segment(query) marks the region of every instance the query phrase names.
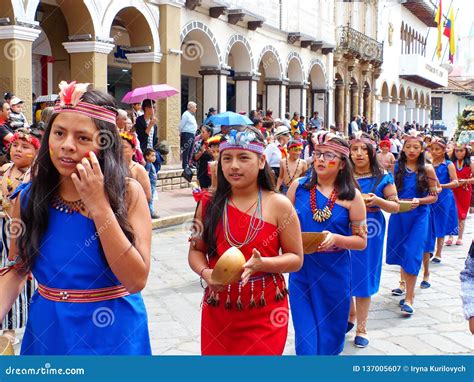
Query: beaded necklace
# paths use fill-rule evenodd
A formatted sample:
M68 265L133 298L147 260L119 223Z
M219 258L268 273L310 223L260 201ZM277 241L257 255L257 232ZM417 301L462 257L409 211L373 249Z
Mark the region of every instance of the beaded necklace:
M262 191L260 188L258 195L256 208L250 219L250 220L245 238L243 242L238 241L232 234L230 228L228 216L228 198L226 198L225 202L223 218L224 236L229 245L240 248L254 241L258 233L264 226L262 206Z
M462 171L462 170L464 166L464 161L462 160L456 160L456 168L458 171Z
M323 222L329 219L332 215L332 210L337 199L338 195L338 191L334 188L330 195L326 204L323 209L319 209L317 205L317 197L316 193L317 189L317 185L314 185L310 191L310 204L313 215L313 220L319 222Z
M290 181L287 184L288 186L292 184L292 183L295 178L299 168L299 164L301 159L299 158L298 158L295 171L293 175L290 177L290 173L288 164L289 158L286 158L286 167L287 173L290 178Z
M52 207L61 212L68 214L78 213L85 212L85 207L84 203L81 199L74 201L67 201L62 198L59 194L57 194L52 197L51 203Z
M372 178L374 176L370 171L365 173L361 173L363 174L354 173L354 178L357 179Z

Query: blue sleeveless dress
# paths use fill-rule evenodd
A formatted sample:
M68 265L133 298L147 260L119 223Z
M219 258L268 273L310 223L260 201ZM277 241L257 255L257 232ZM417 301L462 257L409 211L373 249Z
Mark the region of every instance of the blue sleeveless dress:
M386 254L386 264L397 265L402 267L404 271L412 275L418 275L422 263L423 255L428 237L429 219L429 205L420 205L415 209L405 213L392 214L389 219ZM422 193L418 193L416 185L416 173L405 171L402 189L397 189L399 199L425 198L428 194L428 190ZM398 164L395 165L395 173L397 172Z
M437 202L431 205L435 216L435 233L436 237L443 237L452 234L457 234L458 227L457 208L454 197L453 189L443 189L441 193L438 196ZM447 160L435 168L440 184L445 184L451 182L448 166L454 162ZM444 217L439 216L444 214Z
M433 252L435 246L436 238L443 238L447 235L453 234L457 234L458 226L457 209L452 189L443 189L441 193L438 196L438 201L430 205L430 224L429 237L427 246L430 250L426 252ZM452 163L451 161L447 160L435 167L436 174L441 185L451 182L448 167L448 165Z
M352 277L352 295L356 297L369 297L377 293L379 289L383 258L383 248L386 226L386 222L382 211L380 209L375 212L367 212L368 237L366 249L361 251L351 250ZM357 180L363 193L373 193L379 197L384 198L384 190L387 185L394 184L393 174L385 172L382 178L374 190L377 181L375 177L361 178Z
M140 293L105 301L79 303L57 302L46 299L36 291L31 301L29 316L21 348L21 355L151 355L151 351L146 310ZM83 290L109 287L121 284L108 265L100 244L99 238L93 221L79 213L67 214L50 207L49 214L48 227L41 241L41 251L33 267L32 272L38 283L50 288ZM22 203L26 201L25 193L21 193Z
M297 355L337 355L343 350L351 299L351 273L350 250L340 249L333 252L319 252L311 254L305 254L303 266L300 271L290 274L289 279L290 303L295 333L295 346ZM310 179L307 177L300 180L295 197L295 206L301 225L302 232L319 232L325 230L346 236L351 235L349 213L347 209L337 204L334 205L331 218L325 222L319 223L313 220L310 205L310 190L305 189L302 185ZM317 190L317 205L323 207L329 200Z

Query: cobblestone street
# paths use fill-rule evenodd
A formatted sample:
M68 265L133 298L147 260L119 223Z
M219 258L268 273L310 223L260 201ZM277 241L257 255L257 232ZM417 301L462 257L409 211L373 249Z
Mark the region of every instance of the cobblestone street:
M398 307L399 297L391 296L390 291L398 285L399 275L399 267L384 265L383 269L380 292L373 298L369 316L368 331L371 341L369 347L360 350L353 345L354 330L346 336L346 344L343 354L358 355L404 355L469 354L474 350L474 341L468 329L468 324L463 317L460 290L459 272L463 269L466 255L474 229L474 219L471 214L466 223L465 241L462 247L453 246L443 248L443 261L440 265L431 264L431 288L424 290L417 287L415 305L416 311L414 317L406 318L402 316ZM198 278L190 269L187 262L188 235L189 223L178 226L153 232L152 268L147 286L143 294L148 310L153 355L200 355L200 306L202 291ZM285 354L290 355L294 354L294 333L291 321Z

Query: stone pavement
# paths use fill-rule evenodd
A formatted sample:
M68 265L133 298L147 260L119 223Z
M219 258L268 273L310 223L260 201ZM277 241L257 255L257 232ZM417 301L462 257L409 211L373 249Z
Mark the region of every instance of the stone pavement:
M470 215L467 221L465 238L463 247L443 247L443 262L438 265L431 264L431 288L424 290L417 287L415 303L416 312L414 316L406 318L401 315L398 303L400 298L391 296L390 290L398 286L399 274L399 267L383 265L380 293L373 298L368 323L368 331L371 341L367 349L358 349L353 344L354 330L346 336L346 344L343 354L352 355L405 355L468 354L474 351L474 337L470 334L467 321L463 318L460 290L459 272L464 268L464 261L474 229L474 216ZM200 355L200 305L202 293L198 278L190 269L187 262L188 232L193 220L189 220L178 226L155 231L153 235L152 264L147 286L143 293L148 312L153 354L160 355ZM285 354L294 354L294 333L291 321Z
M159 219L154 219L153 224L153 228L163 228L180 224L192 218L194 215L196 204L193 197L191 188L184 188L170 191L159 191L155 194L154 203L154 211L159 215Z

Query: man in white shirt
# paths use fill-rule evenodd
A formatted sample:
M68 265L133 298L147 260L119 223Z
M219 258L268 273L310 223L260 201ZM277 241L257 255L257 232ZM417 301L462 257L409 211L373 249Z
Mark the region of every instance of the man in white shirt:
M182 169L189 167L190 158L195 136L197 129L197 124L196 120L195 115L197 108L197 103L190 101L187 106L187 110L182 114L180 125L180 144L182 156Z
M354 116L350 124L351 130L351 134L354 134L359 131L359 127L357 121L357 116Z
M323 127L323 120L320 116L319 118L319 114L316 110L313 114L313 116L310 120L310 125L318 130L318 131L322 129Z
M277 127L274 136L277 142L273 142L267 145L264 152L267 162L272 169L277 179L279 176L280 166L280 162L283 157L282 151L284 151L288 142L290 138L290 131L285 125L281 125Z

